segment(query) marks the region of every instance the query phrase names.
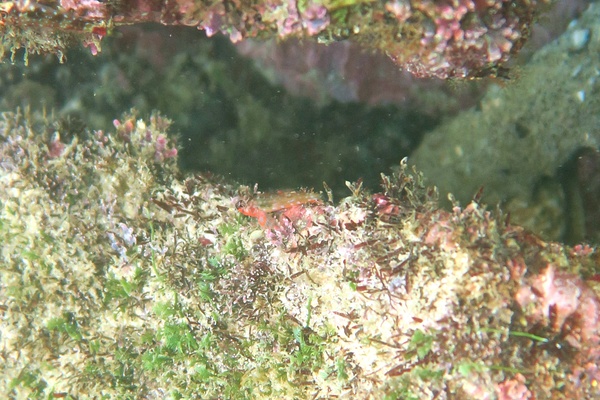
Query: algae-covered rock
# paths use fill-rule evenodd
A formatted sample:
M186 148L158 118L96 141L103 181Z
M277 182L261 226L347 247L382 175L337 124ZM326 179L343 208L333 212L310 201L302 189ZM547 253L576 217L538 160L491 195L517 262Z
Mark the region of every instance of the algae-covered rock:
M586 193L596 183L598 172L577 185L578 174L572 172L568 166L584 151L597 152L600 147L600 96L600 66L597 55L600 49L600 6L593 2L580 19L573 22L562 36L542 49L523 67L514 80L487 93L479 107L461 114L426 135L420 147L409 158L443 194L451 192L464 204L483 186L485 201L491 204L506 203L514 217L547 237L574 242L582 240L599 240L600 231L584 227L586 217L581 214L598 208L598 195L586 202Z
M313 39L320 43L329 43L348 39L359 43L366 48L387 54L395 63L418 76L455 77L459 78L502 75L510 56L516 54L528 38L530 27L535 16L549 4L550 0L491 0L481 3L463 0L444 3L417 0L380 2L364 1L322 1L297 4L278 0L241 2L233 3L214 1L209 4L196 0L163 1L159 0L82 1L29 0L27 1L0 1L0 59L7 50L14 56L17 50L23 48L29 53L57 53L62 57L67 44L77 39L95 55L100 51L100 41L117 26L142 23L156 23L197 27L211 36L218 32L227 36L234 43L246 38L292 38Z
M398 174L382 177L382 192L370 195L357 183L348 185L352 194L336 204L309 191L263 194L204 175L182 177L176 167L177 148L165 138L169 122L156 114L147 123L130 115L114 122L114 132L65 131L62 126L37 116L6 113L0 123L0 312L1 392L13 398L270 398L277 399L354 398L515 398L598 397L599 349L598 251L583 245L571 248L541 240L510 224L501 214L489 212L477 202L448 212L437 208L437 191L424 187L421 175L401 166Z

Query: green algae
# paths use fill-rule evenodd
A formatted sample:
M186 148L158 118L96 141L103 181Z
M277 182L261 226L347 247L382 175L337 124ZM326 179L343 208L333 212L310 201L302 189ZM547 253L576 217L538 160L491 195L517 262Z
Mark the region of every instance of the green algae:
M351 195L338 203L305 204L299 218L283 219L267 231L237 211L237 202L251 193L247 187L235 187L215 177L181 175L171 150L175 144L165 140L168 121L156 114L147 123L128 114L116 122L112 132L84 131L64 142L52 121L26 113L5 113L1 122L0 239L3 243L0 264L0 303L2 312L0 350L3 355L1 391L11 397L133 398L148 397L187 398L326 398L333 396L360 398L432 398L443 391L452 397L475 398L482 392L494 396L503 383L514 381L545 398L566 386L574 394L595 394L593 378L571 387L568 377L589 355L560 340L569 327L556 331L527 323L534 306L522 310L514 301L516 294L548 266L589 275L598 261L595 251L577 251L554 244L545 244L474 203L451 213L437 209L437 192L424 186L422 175L409 171L404 162L393 176L382 176L382 192L374 196L357 183L349 184ZM570 353L536 351L542 335L550 346L568 347ZM581 339L582 350L595 345ZM528 381L521 383L519 373L525 373ZM514 267L523 261L526 272Z

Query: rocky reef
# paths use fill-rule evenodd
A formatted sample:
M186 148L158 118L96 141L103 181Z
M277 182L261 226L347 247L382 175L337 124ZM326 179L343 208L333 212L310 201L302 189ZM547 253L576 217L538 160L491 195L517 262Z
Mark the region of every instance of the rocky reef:
M595 4L557 40L507 76L508 59L519 51L545 1L463 0L257 2L0 0L0 49L16 63L23 54L30 67L4 63L0 69L0 343L0 392L10 398L32 398L383 399L543 399L600 397L600 252L591 244L599 236L600 160L598 145L599 7ZM327 65L352 57L358 66L346 70L347 87L333 82L324 92L344 87L340 99L381 101L386 79L373 80L360 72L370 61L341 41L325 59L318 48L287 58L304 39L326 44L347 39L388 56L416 76L451 77L500 76L481 102L467 90L468 103L433 84L428 94L413 81L399 88L421 92L402 101L406 111L353 104L313 105L309 100L292 98L259 74L226 43L244 38L294 39L271 65L285 71L287 61L310 56L305 65L294 65L287 85L296 85L300 70L309 84L323 85ZM147 28L145 22L194 27L227 36L195 41L199 32ZM258 174L268 172L296 189L266 190ZM70 53L68 67L55 65L73 43L83 44L95 57ZM403 156L418 145L423 129L447 118L427 136L409 162ZM323 183L323 191L296 188L309 177ZM257 174L245 176L254 186L235 184L236 168ZM371 183L393 157L394 173L380 175L379 189ZM469 103L479 106L450 119L446 116ZM306 168L306 164L327 163L327 173ZM186 134L199 131L196 143ZM256 46L245 49L256 58ZM51 56L27 59L37 53Z
M454 77L503 76L507 73L503 66L522 46L528 37L535 17L550 1L544 0L492 0L484 1L462 0L434 1L429 0L357 1L305 1L301 2L276 0L227 2L223 1L205 2L191 0L163 1L132 0L102 1L44 0L40 1L21 0L0 2L0 18L1 52L25 48L27 53L51 52L63 57L66 46L73 41L80 41L95 54L101 50L100 42L114 27L143 22L156 22L168 25L181 25L198 27L211 36L218 32L225 33L234 43L246 38L313 38L322 44L349 39L370 49L385 53L399 65L417 76Z
M445 196L450 191L460 202L467 202L483 185L485 201L491 204L503 203L519 224L528 226L548 238L576 243L583 240L600 242L600 233L597 214L600 203L599 179L600 116L600 68L596 55L600 50L600 7L594 2L581 17L573 21L563 35L537 52L527 64L521 67L518 78L513 82L491 87L478 106L460 114L428 133L418 149L409 158Z
M382 175L381 191L370 193L358 182L348 184L349 196L334 203L328 190L322 195L308 191L263 193L245 186L236 187L208 174L183 177L176 166L178 147L167 135L169 121L157 114L145 121L128 114L113 122L111 131L70 130L46 116L25 112L4 114L0 123L0 239L3 244L0 265L0 391L14 398L50 397L59 398L189 398L202 393L203 398L429 398L494 399L593 398L599 396L600 313L598 264L600 253L586 245L570 247L544 241L513 224L499 210L489 211L476 198L464 208L438 209L437 190L424 186L422 176L402 163L395 175Z

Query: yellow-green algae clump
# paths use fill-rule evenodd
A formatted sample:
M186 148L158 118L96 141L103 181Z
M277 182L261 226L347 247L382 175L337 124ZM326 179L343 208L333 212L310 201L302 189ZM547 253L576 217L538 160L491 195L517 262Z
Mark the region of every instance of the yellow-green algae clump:
M272 223L264 228L238 211L239 204L253 201L249 187L237 188L208 175L181 177L176 166L176 150L165 134L169 122L156 114L146 122L129 115L115 122L115 132L69 132L61 125L35 115L6 113L0 122L0 239L3 245L0 266L0 392L12 398L60 397L67 398L340 398L381 399L442 398L590 398L598 395L599 321L598 252L586 246L571 248L542 241L475 203L449 212L437 209L436 191L423 186L420 174L408 171L404 162L393 176L382 176L382 193L369 194L357 184L349 184L352 194L337 205L327 202L307 204L292 213L272 214Z

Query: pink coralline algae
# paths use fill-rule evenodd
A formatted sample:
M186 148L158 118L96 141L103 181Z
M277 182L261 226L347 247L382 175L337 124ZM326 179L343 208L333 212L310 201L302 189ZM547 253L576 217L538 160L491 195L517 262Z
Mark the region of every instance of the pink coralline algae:
M582 387L594 388L592 393L585 393L591 398L600 395L598 384L600 380L600 371L597 366L600 362L600 300L589 285L594 284L594 277L588 281L575 274L561 271L551 264L546 269L535 275L529 277L516 295L516 300L522 309L525 317L531 326L537 326L544 330L549 341L556 342L555 347L566 352L571 349L576 353L566 389L568 392L581 394Z
M517 373L514 379L510 379L501 383L497 385L496 389L498 396L498 400L527 400L532 398L532 393L530 392L525 384L526 381L524 375Z
M60 0L60 5L65 11L69 12L78 17L84 17L94 19L100 19L104 18L104 14L102 5L103 1L91 0Z
M525 311L527 317L532 324L540 324L549 328L554 332L561 332L565 340L572 346L578 348L583 344L591 343L597 346L600 342L600 302L591 289L587 287L582 278L574 274L558 271L550 264L543 272L530 278L527 284L520 289L516 297L517 302Z
M532 22L540 7L552 0L396 0L377 2L365 2L357 0L322 2L314 0L299 2L288 0L237 1L227 2L216 1L209 4L195 0L164 1L160 0L80 1L67 0L55 1L0 1L2 47L13 50L24 47L31 52L63 52L66 42L76 38L95 52L100 50L99 41L115 26L144 22L158 22L163 24L193 26L205 31L210 36L220 31L235 42L248 38L315 38L320 44L349 39L369 49L385 53L398 65L420 77L433 76L441 78L497 75L505 73L503 64L518 51L528 37Z
M429 16L433 22L433 26L424 32L420 42L423 48L431 50L428 54L423 54L408 68L418 74L421 69L432 71L435 76L438 70L444 71L453 65L459 66L463 62L462 67L455 71L458 76L466 75L467 71L459 69L467 67L464 63L464 59L467 54L477 54L479 60L492 64L502 60L504 54L509 54L514 43L522 37L518 27L519 20L507 17L501 10L511 2L477 2L470 0L454 0L446 2L424 1L416 6L422 13ZM481 21L482 12L486 15L487 21ZM489 12L495 9L498 13Z

